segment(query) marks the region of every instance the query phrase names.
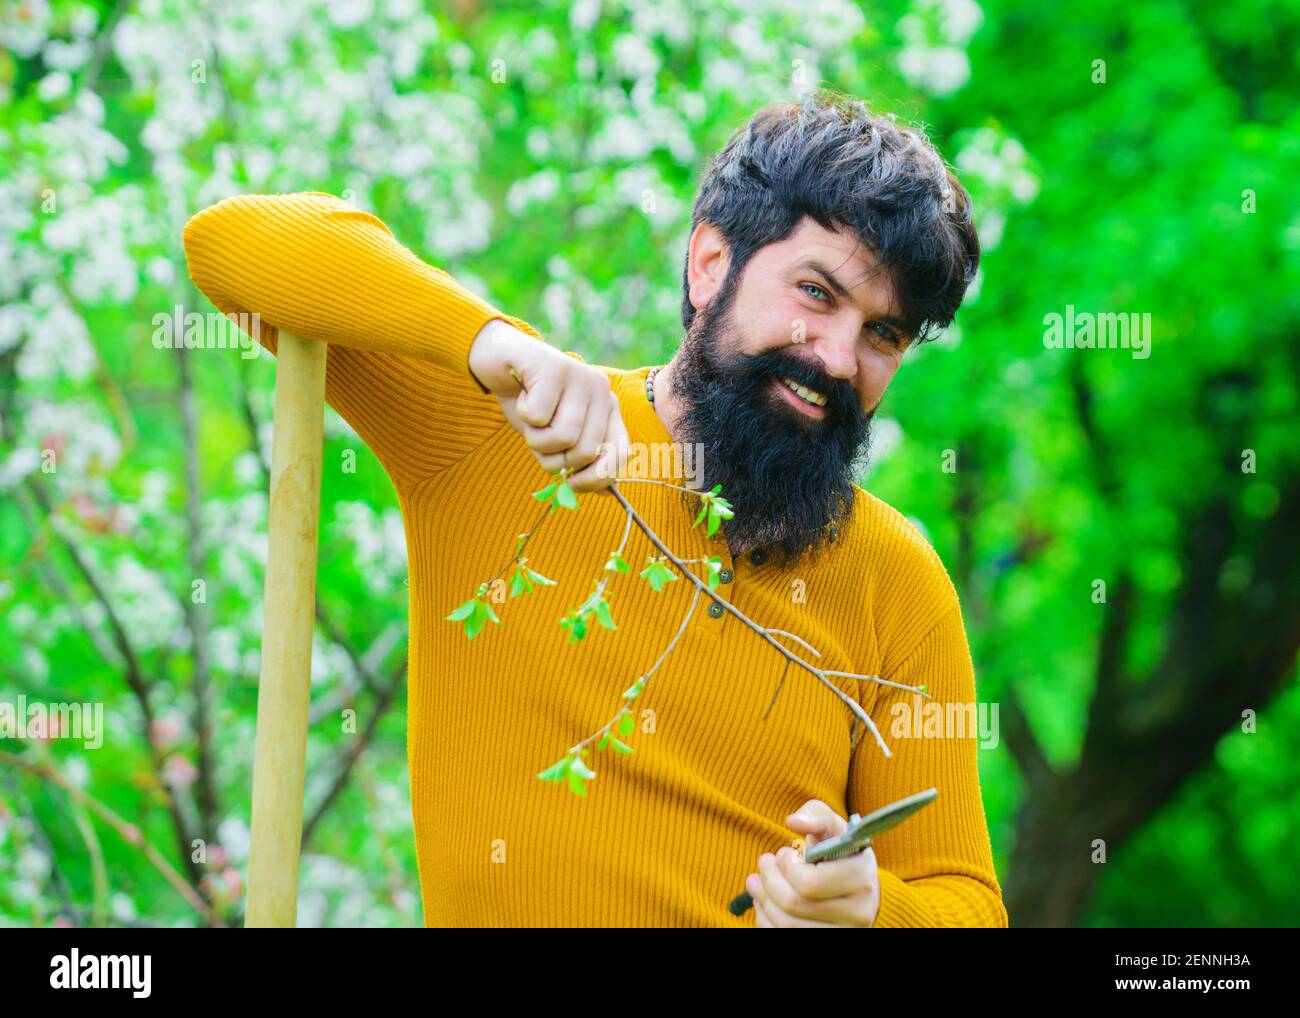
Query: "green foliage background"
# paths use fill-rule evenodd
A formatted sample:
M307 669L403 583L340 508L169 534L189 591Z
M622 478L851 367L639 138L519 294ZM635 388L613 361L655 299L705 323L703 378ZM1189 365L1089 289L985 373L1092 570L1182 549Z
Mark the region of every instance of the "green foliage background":
M587 360L629 367L667 361L680 338L681 273L691 202L705 162L757 107L827 84L926 127L974 197L986 256L975 292L945 337L908 355L881 411L868 487L923 525L959 583L983 701L1015 696L1051 768L1081 770L1108 612L1128 618L1117 674L1135 699L1173 641L1214 662L1294 637L1291 631L1182 625L1201 511L1222 503L1224 541L1206 611L1297 600L1297 590L1259 579L1261 562L1300 552L1269 533L1298 487L1296 327L1300 326L1300 8L1262 0L1233 4L920 0L881 3L628 0L423 6L414 0L75 3L3 0L0 10L0 647L0 699L103 702L108 733L101 749L62 740L0 740L7 754L49 761L65 781L129 821L236 923L246 851L262 593L272 360L207 349L179 356L152 345L153 316L178 306L209 311L186 277L179 233L192 212L233 193L326 190L378 214L408 247ZM321 816L304 847L302 925L420 925L404 742L405 554L394 494L377 461L330 410L322 509L320 596L306 803ZM1275 693L1257 703L1257 732L1220 717L1223 736L1188 778L1149 803L1133 836L1111 846L1076 922L1099 926L1292 925L1299 906L1300 789L1294 752L1300 717L1293 643ZM0 764L0 924L193 924L204 921L138 848L55 783L13 763ZM1075 309L1152 314L1152 356L1045 348L1043 316ZM1018 814L1035 791L1006 742L980 755L999 876L1009 877ZM196 741L196 677L210 684L214 768L204 769ZM1095 605L1092 582L1130 577L1128 598ZM186 399L194 400L196 488L187 481ZM363 751L337 720L346 708L370 734ZM187 863L192 836L209 842L207 863ZM157 719L150 739L133 673ZM191 604L194 579L206 580L206 604ZM209 776L214 808L201 805L201 773ZM47 448L58 449L56 472L39 468ZM1198 703L1178 704L1194 729Z

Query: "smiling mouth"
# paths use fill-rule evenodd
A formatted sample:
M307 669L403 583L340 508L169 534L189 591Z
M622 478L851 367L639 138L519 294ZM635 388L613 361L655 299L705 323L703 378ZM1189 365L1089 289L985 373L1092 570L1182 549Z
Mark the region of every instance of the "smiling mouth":
M774 380L774 384L786 400L802 412L809 416L819 418L826 416L828 399L825 395L801 385L788 377L780 377Z

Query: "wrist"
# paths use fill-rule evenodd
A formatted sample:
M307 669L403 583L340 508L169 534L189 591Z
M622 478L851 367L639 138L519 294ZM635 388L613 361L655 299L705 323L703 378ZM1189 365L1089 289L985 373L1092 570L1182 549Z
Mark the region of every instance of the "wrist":
M471 345L467 360L467 366L474 379L484 388L491 392L512 387L517 388L509 373L514 352L517 348L516 329L501 318L494 318L485 323L480 329Z

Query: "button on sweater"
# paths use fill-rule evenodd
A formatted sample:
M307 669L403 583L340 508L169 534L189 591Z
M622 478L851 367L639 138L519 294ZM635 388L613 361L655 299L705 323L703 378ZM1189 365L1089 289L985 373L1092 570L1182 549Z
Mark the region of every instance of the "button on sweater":
M467 365L469 350L483 324L497 317L544 342L531 324L503 312L400 244L381 220L323 192L231 197L199 212L185 226L183 241L192 280L223 314L259 314L257 340L274 355L279 329L328 344L326 399L376 454L392 481L405 523L409 570L408 764L425 926L753 926L754 910L735 918L726 908L764 854L798 841L785 819L810 799L821 799L840 815L861 814L933 786L938 800L874 841L881 897L874 927L1007 926L979 787L975 681L958 596L936 552L901 514L861 488L834 541L812 557L786 564L758 555L731 557L722 530L710 537L683 493L658 484L624 482L619 489L665 544L703 578L705 559L717 555L728 579L713 591L794 653L828 672L875 676L895 685L832 674L826 680L870 715L891 755L867 732L832 688L796 665L729 610L716 612L684 576L656 591L638 574L657 549L633 526L623 552L631 573L602 572L625 530L626 513L610 494L580 494L578 510L555 509L526 545L527 565L557 583L492 603L497 616L472 641L448 614L501 571L542 508L530 495L550 479ZM635 451L667 448L673 440L645 396L647 367L597 367L611 379ZM634 729L620 738L633 752L588 744L586 797L538 776L630 702ZM593 624L583 639L570 643L558 620L585 600L602 577L616 630ZM641 693L628 702L622 694L648 673Z

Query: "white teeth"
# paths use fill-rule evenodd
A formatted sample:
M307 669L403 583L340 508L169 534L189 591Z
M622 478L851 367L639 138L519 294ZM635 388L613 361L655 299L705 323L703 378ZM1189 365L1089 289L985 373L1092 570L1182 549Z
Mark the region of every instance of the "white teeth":
M828 401L827 397L817 392L799 384L787 377L783 377L781 381L805 400L818 406L825 406Z

